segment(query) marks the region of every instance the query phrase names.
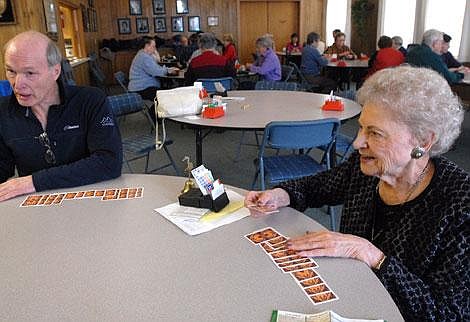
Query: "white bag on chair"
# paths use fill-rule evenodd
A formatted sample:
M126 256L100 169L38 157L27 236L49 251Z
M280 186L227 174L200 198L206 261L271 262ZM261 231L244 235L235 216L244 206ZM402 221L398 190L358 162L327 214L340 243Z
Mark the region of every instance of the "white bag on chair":
M155 113L157 117L162 119L162 140L159 140L158 121L156 123L156 149L158 150L162 148L166 139L166 133L164 119L168 117L175 117L179 116L200 114L202 107L202 100L199 95L199 93L202 88L202 84L196 84L193 86L181 87L168 90L158 90L154 101L155 103Z

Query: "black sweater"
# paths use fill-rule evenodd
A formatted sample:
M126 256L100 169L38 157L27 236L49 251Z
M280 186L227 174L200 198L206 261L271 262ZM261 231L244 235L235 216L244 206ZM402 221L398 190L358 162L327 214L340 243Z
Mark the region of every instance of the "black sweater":
M288 182L280 186L289 193L292 207L302 211L309 207L344 204L340 232L365 237L386 254L387 258L377 275L396 303L406 321L470 321L470 283L469 274L470 270L469 249L467 241L470 231L470 175L443 157L432 158L436 170L428 187L416 198L402 205L388 206L381 201L376 191L378 178L364 175L360 170L358 153L354 153L349 160L336 168L318 175ZM376 221L375 239L372 240L372 227Z
M70 187L88 184L117 177L121 175L122 159L122 148L120 134L107 100L103 92L95 88L68 86L63 87L58 81L61 99L61 104L49 107L46 131L51 143L51 147L56 159L56 165L48 164L44 158L46 149L39 141L39 136L43 131L42 126L29 107L24 107L19 105L14 95L0 98L0 183L13 176L16 166L19 176L32 175L34 185L37 191Z

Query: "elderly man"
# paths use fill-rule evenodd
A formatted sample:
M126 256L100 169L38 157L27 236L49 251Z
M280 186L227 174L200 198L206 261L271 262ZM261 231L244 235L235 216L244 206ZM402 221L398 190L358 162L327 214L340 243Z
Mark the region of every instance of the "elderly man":
M407 50L403 47L403 41L402 37L398 36L393 36L392 39L392 47L397 50L401 52L402 53L405 58L407 54Z
M122 151L120 135L104 93L97 89L64 85L60 80L61 66L61 54L57 46L44 35L34 31L27 31L16 36L5 44L5 60L6 78L10 82L14 95L0 98L0 202L19 195L39 191L83 185L119 177L121 173ZM15 166L20 177L7 180L15 175Z
M192 85L198 78L204 78L235 77L236 71L232 62L228 60L217 52L215 48L217 44L217 41L214 35L210 33L202 33L199 40L199 45L201 52L201 54L193 58L190 62L187 70L185 74L185 80L187 85Z
M464 75L461 73L455 72L451 72L444 63L441 58L443 42L443 33L434 29L426 31L423 35L423 39L422 44L410 50L407 55L406 62L417 67L425 67L433 69L442 75L446 79L449 84L458 83L463 79Z

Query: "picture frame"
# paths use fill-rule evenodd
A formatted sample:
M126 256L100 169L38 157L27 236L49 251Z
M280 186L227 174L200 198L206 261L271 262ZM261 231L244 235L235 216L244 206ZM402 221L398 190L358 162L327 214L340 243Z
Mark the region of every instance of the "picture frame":
M117 19L118 29L118 33L121 34L131 34L132 30L131 29L131 19L129 18L119 18Z
M165 14L165 0L154 0L152 1L153 7L153 14L156 15Z
M49 37L53 40L57 41L58 39L58 26L57 21L56 6L53 0L43 0L44 11L46 26L46 32Z
M164 17L155 17L154 20L154 32L157 33L167 32L166 22L166 18Z
M176 13L179 14L187 14L189 13L188 0L176 0Z
M129 0L129 7L130 15L142 15L142 0Z
M207 22L208 26L218 26L219 24L219 17L217 16L208 16L207 18Z
M139 17L141 18L136 18L136 29L137 33L149 33L149 25L148 18L146 17Z
M0 8L0 25L16 24L15 13L14 6L12 2L12 0L5 0Z
M201 31L200 22L200 16L189 16L188 19L188 31L191 32L196 32Z
M184 21L182 16L172 16L171 21L172 28L172 32L184 32Z

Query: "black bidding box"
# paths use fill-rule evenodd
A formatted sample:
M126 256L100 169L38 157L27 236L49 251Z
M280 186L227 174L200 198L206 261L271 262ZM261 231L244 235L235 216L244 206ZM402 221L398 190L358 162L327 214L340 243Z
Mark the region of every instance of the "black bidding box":
M182 194L178 197L180 205L185 206L200 208L207 208L212 210L218 212L224 208L229 202L228 196L225 192L218 197L214 201L210 195L203 195L200 190L201 189L195 188L191 188L187 193Z

